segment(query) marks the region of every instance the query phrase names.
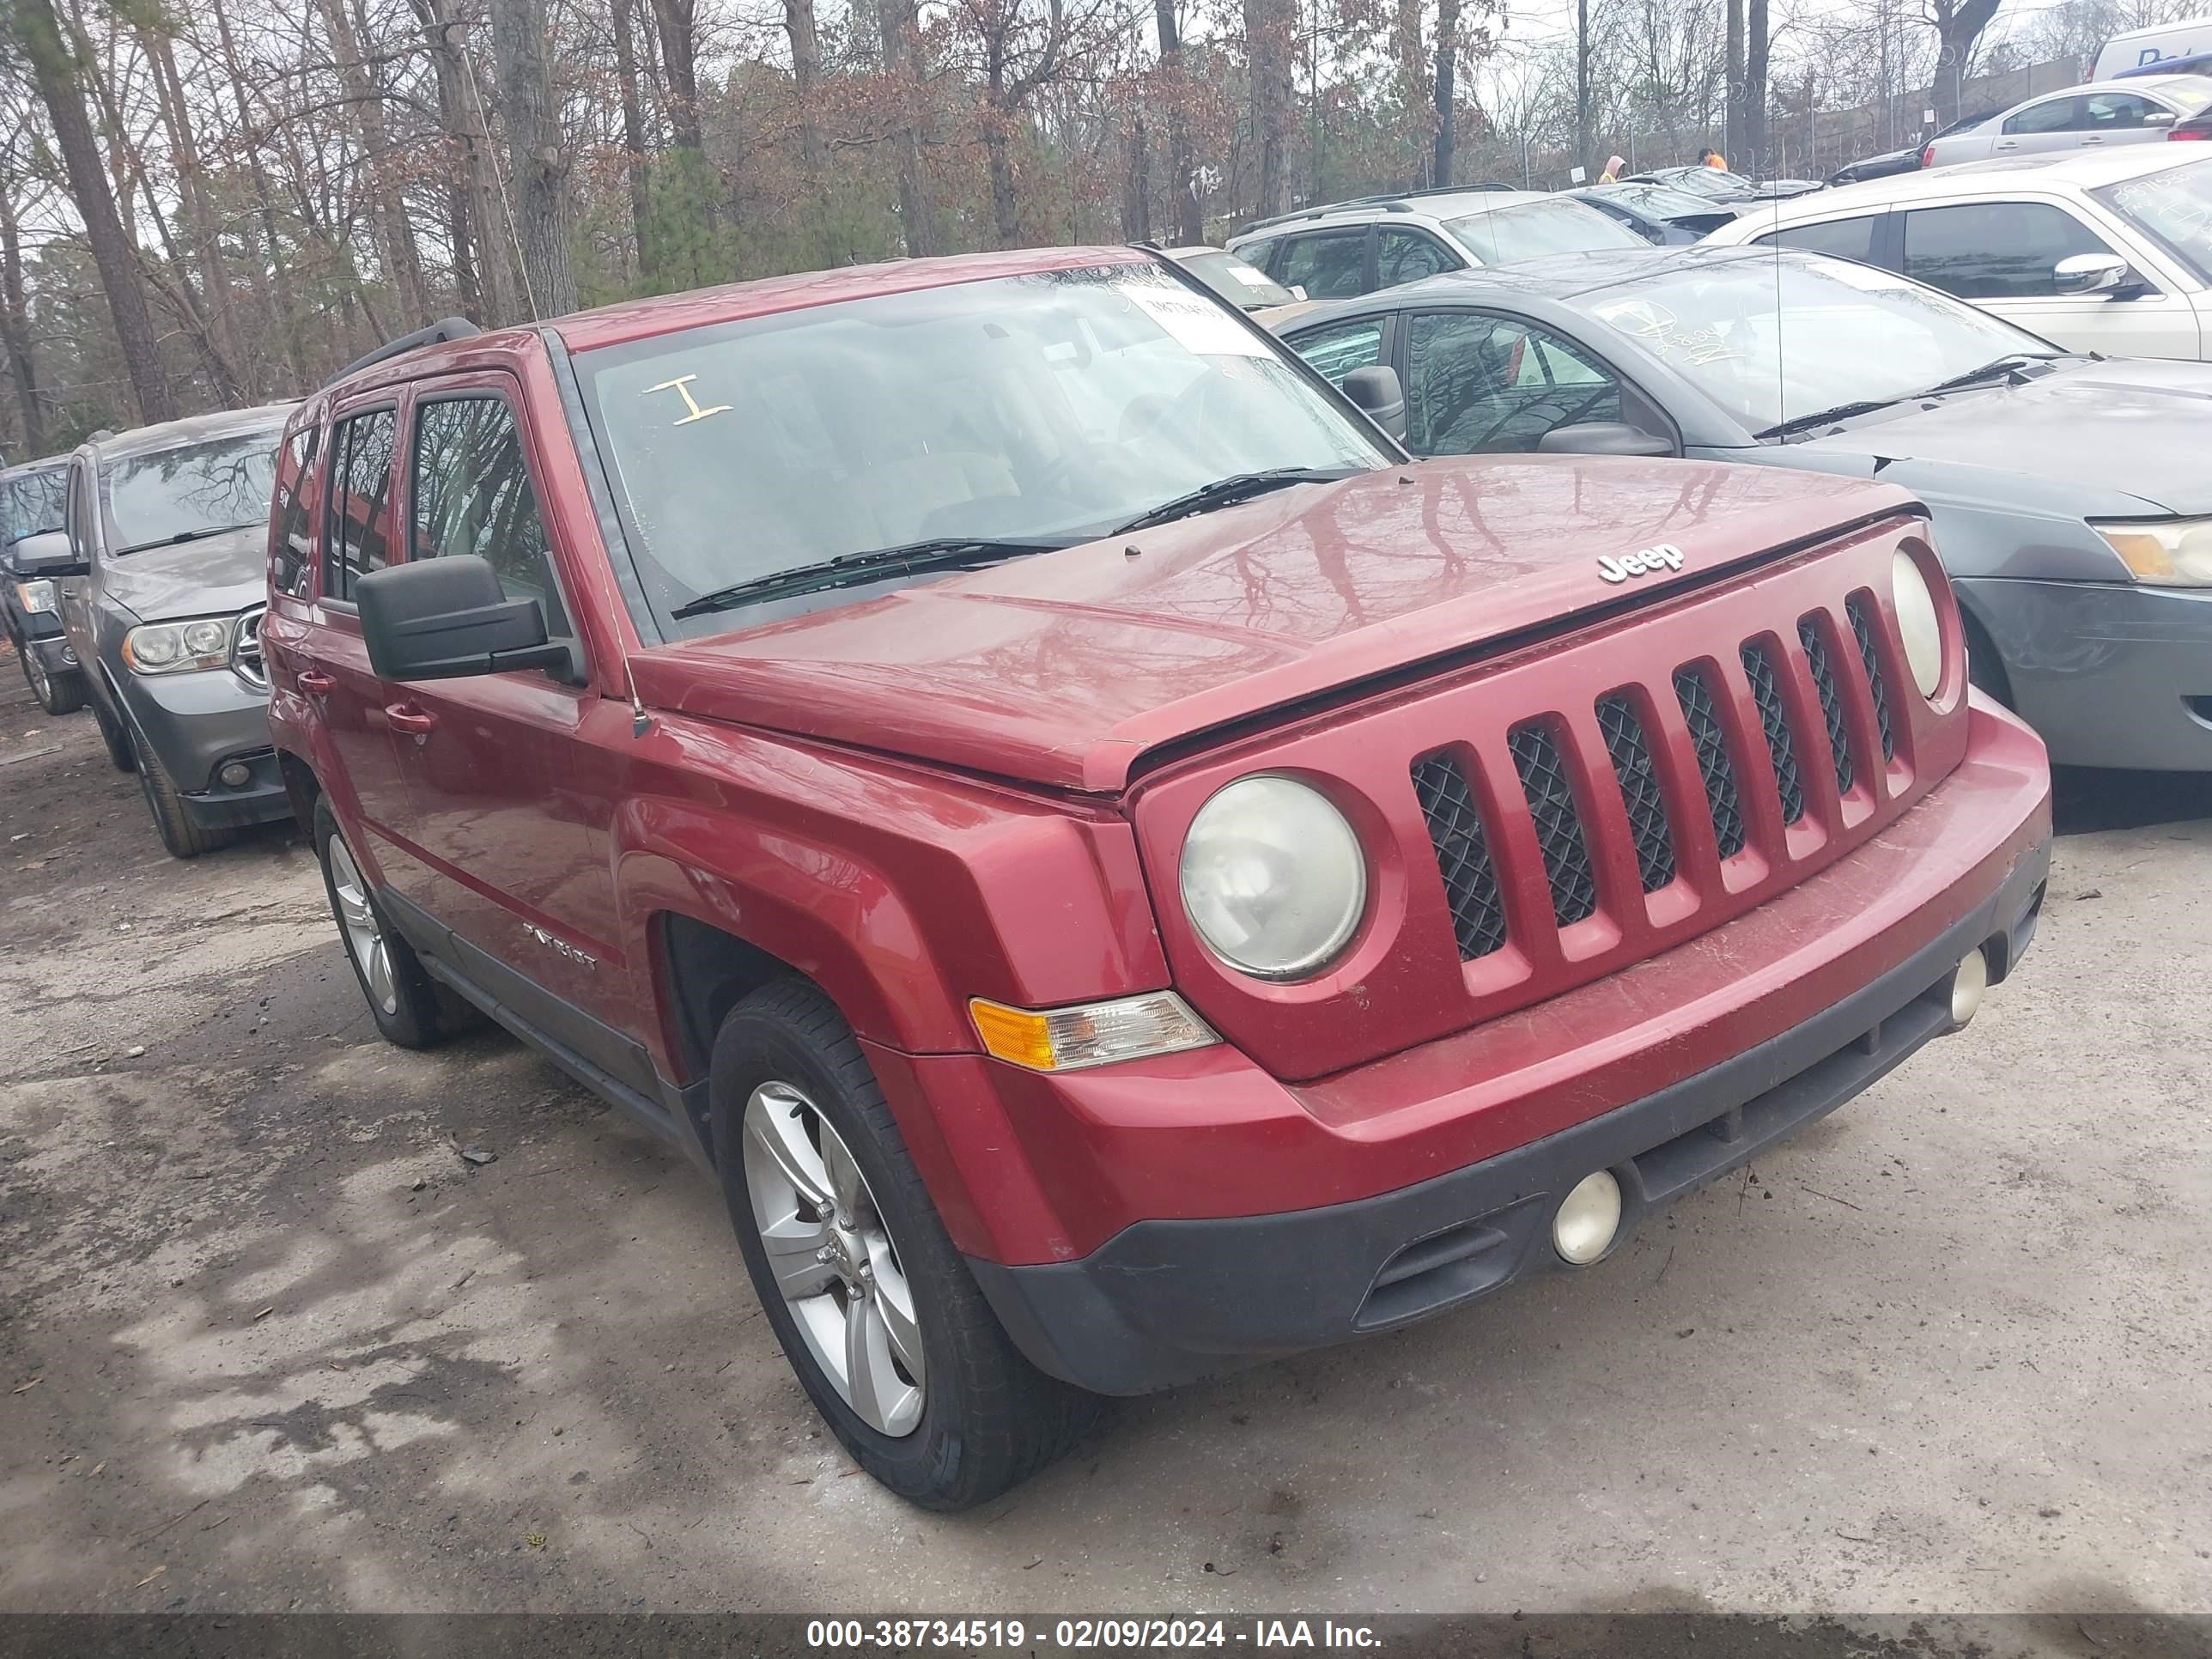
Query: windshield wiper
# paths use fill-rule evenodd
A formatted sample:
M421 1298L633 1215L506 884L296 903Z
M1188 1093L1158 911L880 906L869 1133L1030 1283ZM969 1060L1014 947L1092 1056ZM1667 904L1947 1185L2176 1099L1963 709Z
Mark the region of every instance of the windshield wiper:
M1929 395L1962 388L2001 374L2008 379L2022 373L2028 364L2049 361L2032 355L2015 352L1994 360L1975 369L1946 379L1927 388L1921 395Z
M1754 433L1755 440L1778 437L1889 407L1903 399L1898 398L1853 402L1786 420Z
M1354 475L1358 469L1336 468L1282 467L1228 476L1173 498L1121 525L1109 534L1119 535L1144 529L1302 483L1331 482Z
M179 532L173 535L133 544L118 550L114 556L120 557L135 552L167 546L182 544L255 526L252 520L246 523L221 526L210 526Z
M964 538L942 538L849 554L755 578L703 594L675 609L671 615L680 621L754 602L837 588L926 570L978 568L1003 561L1075 544L1068 541L1024 541Z

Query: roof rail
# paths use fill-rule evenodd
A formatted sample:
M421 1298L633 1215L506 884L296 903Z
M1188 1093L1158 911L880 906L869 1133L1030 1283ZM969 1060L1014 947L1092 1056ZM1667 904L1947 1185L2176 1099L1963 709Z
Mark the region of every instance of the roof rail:
M1334 212L1352 208L1378 207L1386 211L1409 212L1415 210L1407 204L1424 198L1490 191L1517 191L1523 187L1509 183L1487 181L1478 183L1370 194L1300 210L1249 223L1235 233L1240 236L1281 225L1317 219Z
M323 383L325 386L334 385L375 364L428 345L473 337L483 331L472 321L457 315L446 317L427 326L390 341L344 366Z

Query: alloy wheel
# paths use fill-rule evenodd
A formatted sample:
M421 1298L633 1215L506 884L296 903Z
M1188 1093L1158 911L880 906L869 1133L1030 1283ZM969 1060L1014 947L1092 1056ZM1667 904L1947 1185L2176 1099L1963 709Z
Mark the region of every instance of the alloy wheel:
M331 878L343 933L375 1007L387 1018L397 1014L398 1005L398 990L389 945L368 896L367 886L342 837L333 835L328 843Z
M926 1396L924 1360L913 1291L866 1180L843 1139L805 1095L789 1084L770 1080L753 1090L744 1110L742 1158L751 1210L774 1279L812 1357L847 1405L873 1430L895 1438L912 1432L921 1420Z

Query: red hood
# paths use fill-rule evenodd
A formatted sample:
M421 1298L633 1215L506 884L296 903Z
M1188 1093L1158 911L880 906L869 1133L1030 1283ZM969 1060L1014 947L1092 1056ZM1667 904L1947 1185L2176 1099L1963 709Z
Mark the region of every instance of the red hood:
M1763 467L1533 456L1428 462L1280 493L1126 537L924 582L752 629L654 648L633 659L638 696L651 707L890 751L1039 783L1095 793L1120 790L1140 753L1167 741L1617 599L1626 591L1650 596L1776 548L1899 511L1911 499L1892 487ZM1616 584L1603 580L1598 564L1663 542L1680 549L1684 564Z

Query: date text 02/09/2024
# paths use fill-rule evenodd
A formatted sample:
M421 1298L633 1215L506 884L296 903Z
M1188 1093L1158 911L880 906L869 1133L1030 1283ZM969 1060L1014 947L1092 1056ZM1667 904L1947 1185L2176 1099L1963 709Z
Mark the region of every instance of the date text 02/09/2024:
M825 1620L808 1622L806 1645L821 1651L1050 1650L1064 1651L1249 1648L1373 1650L1381 1644L1372 1626L1327 1619L1271 1618L1235 1622L1216 1618L1148 1618L1078 1617L1032 1621L1016 1619Z

